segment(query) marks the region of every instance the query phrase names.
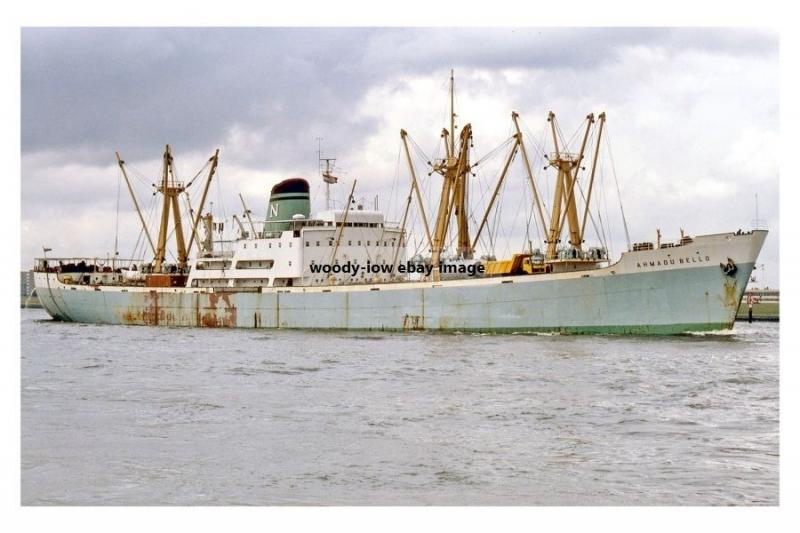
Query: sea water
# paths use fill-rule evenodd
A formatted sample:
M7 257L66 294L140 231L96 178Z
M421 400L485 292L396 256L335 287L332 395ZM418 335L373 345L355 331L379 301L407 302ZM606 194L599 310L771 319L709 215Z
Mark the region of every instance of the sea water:
M406 505L774 505L778 504L779 428L779 334L777 323L737 323L732 334L661 337L322 332L271 330L229 330L90 325L51 321L43 310L22 310L21 409L21 494L25 505L240 505Z

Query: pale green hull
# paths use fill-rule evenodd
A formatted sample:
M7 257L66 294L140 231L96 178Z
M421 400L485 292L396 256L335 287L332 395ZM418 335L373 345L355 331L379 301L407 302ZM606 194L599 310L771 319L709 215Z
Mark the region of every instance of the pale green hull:
M680 247L624 253L619 261L605 268L565 273L433 282L415 282L284 288L218 289L165 288L71 285L60 282L57 274L35 273L38 295L44 308L56 319L86 323L206 327L386 330L414 330L523 333L650 334L677 334L687 332L730 329L757 257L766 236L766 231L699 236L690 244ZM726 272L725 263L736 264L734 271Z
M387 330L429 330L489 332L548 332L606 334L670 334L731 328L753 265L740 265L735 277L726 276L717 265L698 268L607 276L530 282L530 276L511 277L490 285L472 286L451 286L447 283L417 288L385 285L379 290L361 290L330 292L304 292L300 289L283 292L233 292L211 293L180 290L144 291L49 289L45 286L38 290L42 303L52 316L62 320L91 323L184 326Z

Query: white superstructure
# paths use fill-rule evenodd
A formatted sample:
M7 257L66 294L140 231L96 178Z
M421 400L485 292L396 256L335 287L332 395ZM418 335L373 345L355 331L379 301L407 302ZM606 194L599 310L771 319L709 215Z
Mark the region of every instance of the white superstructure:
M187 286L194 287L280 287L387 282L405 279L402 274L397 274L396 270L371 272L367 271L367 265L391 265L406 260L405 242L400 227L387 225L382 212L353 209L345 213L344 209L324 211L309 219L297 218L287 222L290 229L277 232L261 231L235 241L232 252L197 258L192 262ZM328 274L312 271L312 265L359 265L357 272L340 272Z

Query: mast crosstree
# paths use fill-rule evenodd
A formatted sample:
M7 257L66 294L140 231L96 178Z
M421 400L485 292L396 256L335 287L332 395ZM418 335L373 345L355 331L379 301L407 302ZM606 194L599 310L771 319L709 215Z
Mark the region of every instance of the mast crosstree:
M468 178L471 174L469 152L472 142L472 129L470 124L466 124L462 129L457 147L455 143L456 116L454 104L455 97L454 74L451 69L450 78L450 129L442 132L446 147L446 157L435 165L432 170L444 176L432 241L431 259L434 279L438 279L442 254L445 247L451 216L455 214L457 231L457 258L462 259L472 259L474 254L473 244L470 239L468 219Z
M555 114L551 111L548 116L554 152L545 155L546 167L553 167L557 172L552 208L548 214L525 144L518 113L512 112L511 116L515 132L510 139L511 146L475 235L471 238L469 224L469 181L473 168L481 164L483 158L472 164L470 160L473 132L471 124L464 125L460 133L456 136L455 86L453 69L449 79L449 127L443 128L441 134L445 149L445 158L428 163L433 171L443 177L434 224L429 228L419 185L409 149L406 130L401 130L401 137L412 180L411 193L416 196L431 254L432 273L434 280L438 280L452 220L456 228L455 255L456 260L470 260L474 258L476 247L500 192L515 157L520 152L532 193L534 214L541 228L546 249L545 260L552 261L558 258L562 234L567 227L569 246L574 250L576 259L582 255L585 234L602 136L606 118L605 112L599 115L599 129L594 142L594 148L588 188L581 214L577 202L578 175L590 146L591 131L597 122L593 113L587 116L579 151L572 154L559 138ZM406 209L411 205L410 195Z
M210 167L203 191L199 207L194 218L190 215L191 231L188 244L186 244L179 202L179 198L193 182L194 178L186 185L177 179L173 166L173 158L170 145L166 145L162 160L162 167L161 178L155 190L164 197L160 219L159 229L157 242L154 244L143 216L137 199L128 177L124 162L117 151L116 156L123 175L146 237L154 254L152 265L154 273L162 273L167 251L167 242L170 236L169 225L172 217L177 250L177 261L179 269L186 269L188 261L188 253L194 243L198 226L207 197L211 181L217 168L219 157L219 148L209 160Z

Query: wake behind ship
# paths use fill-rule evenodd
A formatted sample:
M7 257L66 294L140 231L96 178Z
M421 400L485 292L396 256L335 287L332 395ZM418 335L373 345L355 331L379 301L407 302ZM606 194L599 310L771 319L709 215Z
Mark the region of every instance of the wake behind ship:
M365 209L355 198L355 179L343 207L331 208L330 187L338 181L327 158L322 176L326 190L325 209L312 215L309 183L303 178L286 179L272 188L265 218L255 221L245 205L242 218L232 216L239 233L231 242L214 241L218 224L210 212L203 215L210 186L219 162L219 149L208 161L197 210L181 208L181 201L202 172L187 184L177 180L170 146L166 147L157 191L163 199L158 233L150 233L123 160L117 159L142 226L141 233L153 259L135 260L45 257L35 259L35 286L42 305L54 319L87 323L214 327L646 334L671 334L732 328L738 306L767 234L765 230L682 237L676 242L639 242L630 246L613 262L590 209L606 115L588 115L578 136L578 151L570 152L552 113L547 116L553 150L544 156L545 166L554 174L552 199L547 206L540 179L535 175L518 114L512 112L513 134L502 146L508 153L479 213L472 181L483 158L475 159L470 123L456 131L452 73L450 79L450 125L442 131L443 158L425 160L428 174L442 177L434 217L429 219L407 132L401 130L401 141L411 180L400 223L390 223L381 211ZM490 226L499 224L496 207L511 165L519 155L531 193L530 218L542 238L537 249L529 237L519 252L498 261L484 243ZM409 249L412 207L423 252ZM595 227L600 245L586 247L586 227ZM175 242L175 262L167 262L169 239Z

